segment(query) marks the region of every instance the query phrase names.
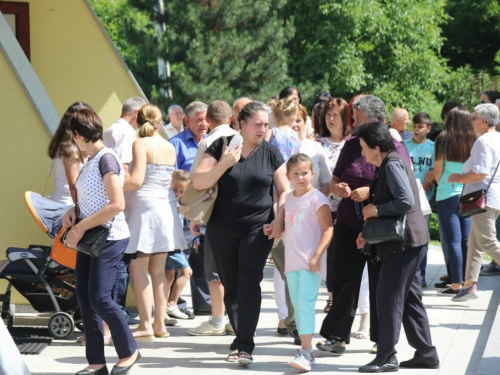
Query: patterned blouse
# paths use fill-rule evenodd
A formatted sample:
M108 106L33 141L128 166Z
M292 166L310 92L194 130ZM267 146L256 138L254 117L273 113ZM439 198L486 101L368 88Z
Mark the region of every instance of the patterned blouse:
M113 172L119 176L122 187L124 183L124 172L117 155L112 149L104 147L85 163L76 182L77 194L77 198L80 211L80 216L82 219L92 215L99 211L110 202L106 192L104 184L103 177L106 173ZM130 234L125 218L124 213L120 212L115 218L104 224L111 229L110 236L107 238L114 241L129 238Z

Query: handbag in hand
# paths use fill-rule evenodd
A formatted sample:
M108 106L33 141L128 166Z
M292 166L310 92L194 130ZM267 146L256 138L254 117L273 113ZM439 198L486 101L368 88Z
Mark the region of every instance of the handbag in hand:
M486 212L487 199L486 195L497 172L500 162L496 168L494 173L486 189L478 190L462 196L459 201L460 205L459 212L459 217L466 217Z
M110 234L110 228L103 225L99 225L86 231L83 236L80 240L77 245L76 250L94 258L98 257L108 238ZM66 238L68 231L72 229L68 227L60 238L61 243L63 243L66 247L70 247L66 243ZM82 220L78 217L75 224L76 224Z
M218 185L217 183L213 186L207 189L201 190L196 190L193 186L191 181L188 185L184 193L179 200L179 212L187 219L195 223L204 225L207 224L211 216L218 193ZM223 145L222 149L224 153L227 145L227 138L223 136Z
M398 216L385 216L369 218L365 222L363 230L362 237L368 244L376 244L388 242L403 242L406 225L406 215L402 215Z

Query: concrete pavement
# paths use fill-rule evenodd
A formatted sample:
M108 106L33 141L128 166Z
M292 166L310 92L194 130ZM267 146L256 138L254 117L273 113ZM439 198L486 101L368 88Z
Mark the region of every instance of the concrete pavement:
M495 321L500 297L500 276L482 277L478 283L481 298L463 303L452 303L449 297L438 296L433 286L440 276L446 273L440 248L431 245L428 258L427 280L429 287L423 292L431 326L432 336L442 363L439 370L417 370L399 369L403 374L422 375L500 374L500 318ZM181 320L177 326L168 328L172 337L139 344L143 359L130 371L131 375L182 374L230 374L241 370L248 374L294 374L299 372L288 365L298 349L289 337L277 337L276 330L278 319L274 296L272 279L273 269L268 265L265 270L265 278L262 284L262 311L257 331L254 363L246 368L234 363L224 362L234 336L202 337L187 336L187 328L194 327L207 318L202 316L192 320ZM86 366L85 349L75 342L76 332L70 340L55 340L39 355L23 357L32 374L73 374ZM373 345L372 341L352 339L345 354L339 358L328 353L316 351L317 365L313 367L313 372L326 372L334 374L356 373L359 366L370 362L374 356L368 352ZM399 361L413 357L413 349L408 345L403 331L397 348ZM325 314L322 311L327 296L326 289L322 287L317 305L316 327L318 331ZM109 369L117 359L113 347L105 347ZM19 315L16 319L16 325L27 323ZM353 333L358 328L358 316L353 326ZM313 344L321 339L319 335L315 335Z

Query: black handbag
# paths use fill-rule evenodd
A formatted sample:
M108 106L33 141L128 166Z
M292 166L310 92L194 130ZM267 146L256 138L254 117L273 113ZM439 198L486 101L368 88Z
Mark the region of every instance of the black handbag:
M80 241L78 242L76 250L94 258L98 257L108 238L110 234L110 228L103 225L99 225L86 231ZM67 248L66 240L66 236L68 232L71 228L67 228L63 234L60 238L60 240ZM78 218L77 217L76 224L82 219Z
M403 242L406 225L406 215L399 216L390 216L374 217L366 220L363 229L362 237L368 244L376 244L388 242Z

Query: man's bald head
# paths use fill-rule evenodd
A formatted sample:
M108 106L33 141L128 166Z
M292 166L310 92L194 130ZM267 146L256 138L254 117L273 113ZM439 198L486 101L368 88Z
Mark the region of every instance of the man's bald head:
M232 118L231 120L235 129L235 130L239 131L240 127L238 121L238 116L240 112L243 107L244 106L250 102L254 101L247 97L242 97L237 99L233 102L232 111Z
M392 114L391 119L391 127L396 130L401 134L407 129L407 125L410 123L409 115L408 111L402 108L396 108Z

